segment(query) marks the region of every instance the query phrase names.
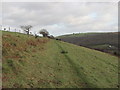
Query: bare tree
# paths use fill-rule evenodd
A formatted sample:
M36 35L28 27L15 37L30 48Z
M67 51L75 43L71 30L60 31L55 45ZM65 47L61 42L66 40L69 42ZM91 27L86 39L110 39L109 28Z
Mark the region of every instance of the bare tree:
M43 37L47 37L49 34L49 32L45 29L41 29L39 33L43 35Z
M30 32L30 29L33 27L30 25L26 25L24 26L20 26L22 30L23 29L27 34L28 36Z

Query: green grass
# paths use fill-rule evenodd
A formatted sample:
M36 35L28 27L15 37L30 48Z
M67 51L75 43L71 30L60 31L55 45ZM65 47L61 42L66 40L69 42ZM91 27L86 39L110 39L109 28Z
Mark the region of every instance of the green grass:
M81 37L89 35L100 34L102 33L94 32L89 32L87 33L76 33L64 35L58 36L58 38L59 38L72 37Z
M114 56L112 56L108 54L97 51L83 47L78 46L60 41L44 38L39 38L35 39L35 37L22 34L6 32L3 32L3 83L3 87L9 88L11 87L34 88L113 88L117 87L118 83L118 58ZM64 51L68 53L60 53Z

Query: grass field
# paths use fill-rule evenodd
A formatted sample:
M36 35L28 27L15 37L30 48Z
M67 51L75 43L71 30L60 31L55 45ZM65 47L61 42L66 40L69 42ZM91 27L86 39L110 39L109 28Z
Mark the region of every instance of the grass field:
M58 38L62 38L71 37L82 37L90 35L100 34L104 34L103 33L99 33L93 32L91 33L77 33L69 34L58 36Z
M3 66L2 64L3 74L3 87L6 88L36 88L117 88L118 86L118 58L114 56L94 50L79 46L78 46L64 42L46 38L36 38L33 36L29 36L22 34L17 33L3 32L2 39L3 37L3 45L2 54L3 52L2 60Z

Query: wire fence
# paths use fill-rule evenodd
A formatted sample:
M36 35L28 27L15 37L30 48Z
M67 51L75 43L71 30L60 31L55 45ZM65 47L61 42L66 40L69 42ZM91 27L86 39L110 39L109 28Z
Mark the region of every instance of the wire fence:
M18 29L19 28L14 28L14 29L10 27L4 27L0 30L4 31L15 32L21 33L25 33L24 30Z
M27 34L25 31L19 28L15 28L7 27L2 27L0 30L3 31L13 32L18 33ZM35 32L30 31L29 34L34 36L38 33Z

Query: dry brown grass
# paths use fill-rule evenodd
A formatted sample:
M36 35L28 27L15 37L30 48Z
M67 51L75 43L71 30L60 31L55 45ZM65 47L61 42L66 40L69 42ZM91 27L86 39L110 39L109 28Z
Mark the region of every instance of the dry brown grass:
M11 58L17 60L20 58L21 58L25 57L24 58L26 57L24 56L29 57L30 53L34 53L41 50L44 50L44 45L50 40L47 38L37 38L37 39L32 36L32 37L23 36L25 37L23 38L22 39L20 35L19 37L16 35L12 35L14 36L7 34L4 35L3 33L2 39L3 37L3 41L2 45L3 49L2 48L3 54L3 60ZM35 48L37 47L38 49Z

